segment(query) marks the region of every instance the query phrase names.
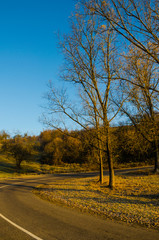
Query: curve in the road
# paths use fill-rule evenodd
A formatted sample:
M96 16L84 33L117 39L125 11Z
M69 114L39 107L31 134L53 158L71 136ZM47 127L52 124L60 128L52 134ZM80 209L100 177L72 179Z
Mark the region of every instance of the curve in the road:
M0 240L18 240L25 239L29 240L33 239L56 240L128 240L146 240L159 239L159 232L153 230L149 230L138 227L130 226L123 223L118 223L110 220L106 220L93 216L81 213L77 211L52 204L46 201L44 201L32 194L31 190L39 184L47 183L56 178L63 178L68 177L63 175L55 176L51 176L36 177L28 179L7 180L1 183L0 194L0 214L4 221L2 222L3 228L0 228ZM13 222L15 227L19 226L18 231L24 231L24 237L22 237L22 233L19 232L15 237L12 233L13 231ZM26 233L32 233L32 236ZM6 229L4 233L3 229Z

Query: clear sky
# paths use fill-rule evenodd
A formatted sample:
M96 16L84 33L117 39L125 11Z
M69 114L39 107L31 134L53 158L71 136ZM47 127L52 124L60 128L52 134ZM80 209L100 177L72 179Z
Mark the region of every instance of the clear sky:
M38 135L45 127L38 121L43 109L40 107L43 103L42 97L47 90L47 84L50 79L57 85L58 83L58 74L62 61L62 56L60 56L57 46L58 39L57 39L56 34L58 31L62 33L69 31L68 19L74 9L76 0L0 0L0 131L4 130L13 135L18 132Z

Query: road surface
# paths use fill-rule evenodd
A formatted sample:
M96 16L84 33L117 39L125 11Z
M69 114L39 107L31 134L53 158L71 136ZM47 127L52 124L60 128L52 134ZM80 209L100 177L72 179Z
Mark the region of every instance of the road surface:
M125 239L134 240L155 240L159 239L159 232L154 230L149 230L136 226L131 226L113 221L109 220L105 220L98 217L80 213L79 211L52 204L39 198L32 193L33 188L38 185L49 182L57 178L76 177L80 177L80 174L61 174L57 175L39 175L39 176L22 179L10 179L0 182L0 240L34 240L32 239L41 240L127 240ZM88 177L95 173L82 174L83 177Z

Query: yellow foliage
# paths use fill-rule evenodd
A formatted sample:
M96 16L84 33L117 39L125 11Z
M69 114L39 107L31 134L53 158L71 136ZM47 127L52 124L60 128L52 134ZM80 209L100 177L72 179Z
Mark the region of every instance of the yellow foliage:
M104 25L101 25L101 28L106 29L106 25L102 24Z
M92 7L91 6L90 10L93 14L95 11L96 10Z
M106 1L102 1L102 6L105 7L106 7L107 4Z

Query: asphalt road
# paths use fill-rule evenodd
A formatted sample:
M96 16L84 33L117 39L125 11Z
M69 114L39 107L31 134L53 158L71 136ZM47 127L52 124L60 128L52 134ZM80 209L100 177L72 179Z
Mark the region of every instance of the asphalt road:
M40 199L32 193L33 188L39 184L46 183L56 178L77 177L81 177L81 174L62 174L58 175L42 175L30 178L22 179L12 179L0 182L0 240L29 240L33 239L42 240L127 240L125 239L134 240L155 240L159 239L159 232L154 230L149 230L136 226L130 226L123 223L119 223L114 221L106 220L93 216L87 214L83 214L78 211L55 205ZM88 177L97 173L82 174L83 177Z

